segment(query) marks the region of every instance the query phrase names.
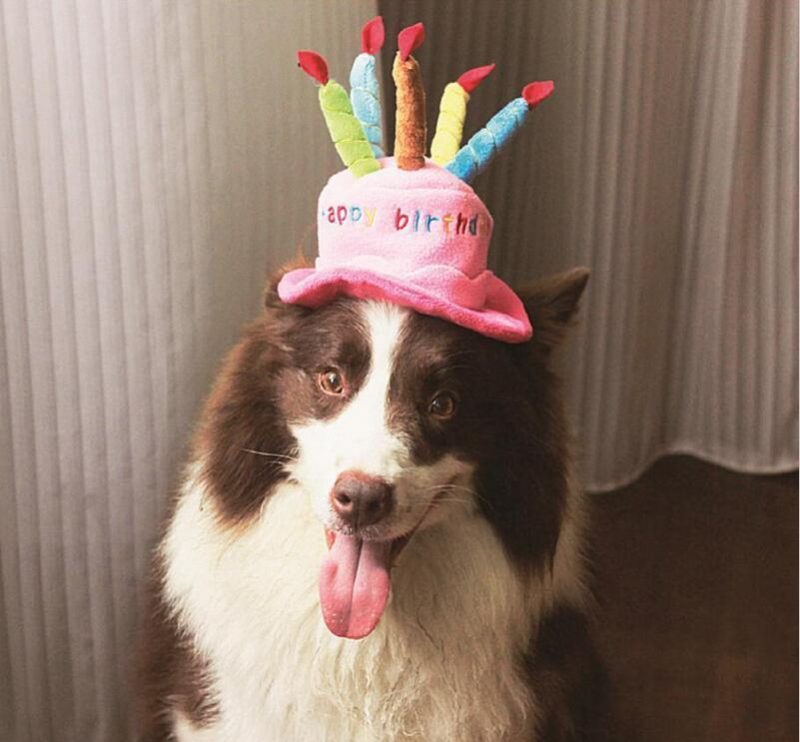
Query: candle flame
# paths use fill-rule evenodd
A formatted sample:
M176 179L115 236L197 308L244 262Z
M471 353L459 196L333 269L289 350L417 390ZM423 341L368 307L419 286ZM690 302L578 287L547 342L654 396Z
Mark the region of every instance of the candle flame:
M493 63L488 65L473 68L463 73L457 80L458 84L463 88L465 92L471 94L477 87L494 69L496 65Z
M554 81L532 82L525 86L522 92L522 95L531 110L553 93L554 89Z
M398 47L401 60L406 61L412 52L416 50L425 41L425 31L423 23L419 22L400 31L398 35Z
M361 34L361 48L363 53L375 55L380 51L384 43L385 35L384 23L381 16L377 16L364 24Z
M328 84L329 76L327 61L319 54L313 51L305 50L301 50L297 52L298 64L302 70L322 85Z

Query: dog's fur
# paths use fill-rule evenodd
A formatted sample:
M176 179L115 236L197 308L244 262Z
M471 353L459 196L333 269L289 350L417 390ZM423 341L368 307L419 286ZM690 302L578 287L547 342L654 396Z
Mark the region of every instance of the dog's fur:
M568 435L557 384L548 363L573 315L589 273L579 268L521 292L536 331L533 340L516 346L497 342L442 321L386 304L342 298L316 311L280 303L271 283L263 316L250 326L225 363L203 413L184 480L155 560L152 603L141 660L144 704L141 739L220 742L401 740L448 741L607 739L598 681L602 678L586 628L589 603L582 554L585 514L581 495L572 478ZM330 507L329 494L337 475L347 468L382 476L396 486L394 508L365 538L386 539L414 533L392 569L392 598L375 631L358 641L335 637L322 621L316 580L326 553L325 529L343 531ZM459 407L451 420L433 419L426 405L439 388L455 393ZM343 370L347 388L337 397L320 391L317 374L330 366Z

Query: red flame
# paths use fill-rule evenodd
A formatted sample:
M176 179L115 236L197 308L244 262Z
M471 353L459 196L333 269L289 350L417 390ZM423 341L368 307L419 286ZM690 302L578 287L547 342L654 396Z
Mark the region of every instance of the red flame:
M522 92L522 96L528 104L529 108L532 109L552 94L554 90L554 85L553 81L548 81L540 82L532 82L525 86Z
M404 29L398 34L398 46L401 59L405 62L411 53L417 49L425 41L425 31L423 23L420 22Z
M377 16L364 24L361 33L361 46L362 52L374 55L378 53L384 44L385 36L385 32L383 20L381 16Z
M493 62L492 64L474 68L463 73L457 80L458 83L466 92L471 94L484 79L492 72L496 65Z
M297 52L298 63L301 69L321 84L325 85L329 79L328 66L326 60L319 54L313 51L301 50Z

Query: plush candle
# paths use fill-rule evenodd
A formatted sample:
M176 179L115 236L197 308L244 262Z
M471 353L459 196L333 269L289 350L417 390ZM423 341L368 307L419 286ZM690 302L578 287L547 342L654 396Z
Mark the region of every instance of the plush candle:
M468 102L471 94L480 83L496 66L492 64L471 69L464 73L454 82L449 83L445 88L441 100L435 133L431 145L431 157L438 165L444 165L454 158L461 144L464 124Z
M489 120L485 127L472 136L445 167L452 173L465 182L469 182L486 167L497 154L522 127L526 121L529 113L542 101L552 93L554 88L552 81L545 82L532 82L523 89L522 96L510 102Z
M347 92L340 84L329 78L327 63L321 55L311 51L298 51L298 60L300 67L320 84L319 93L319 101L331 138L340 157L347 168L357 177L377 171L380 167L360 122L353 112Z
M425 95L418 62L410 55L424 40L425 35L423 23L418 23L401 31L398 37L398 52L395 58L392 72L396 87L396 126L394 154L397 167L402 170L416 170L425 167L426 131L425 106Z
M354 113L361 123L368 140L376 157L383 157L385 153L382 146L381 107L378 79L376 73L376 55L383 46L385 34L383 20L378 16L365 24L362 30L362 51L355 59L350 72L350 99Z

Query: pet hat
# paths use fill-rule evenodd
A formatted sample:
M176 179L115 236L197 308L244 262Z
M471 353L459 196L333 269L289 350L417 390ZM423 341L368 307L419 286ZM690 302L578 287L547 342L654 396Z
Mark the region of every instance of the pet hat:
M444 88L430 159L426 157L425 96L418 62L410 55L424 40L424 26L420 23L400 31L392 73L396 86L396 131L393 157L385 157L382 141L380 100L375 58L384 41L384 24L379 16L366 24L362 31L362 53L356 57L350 75L351 93L329 77L326 61L313 51L298 51L299 66L319 83L319 102L332 139L346 169L332 176L318 198L318 256L314 267L289 271L280 281L277 292L283 301L315 308L341 295L387 301L451 322L497 340L513 343L526 341L533 335L530 320L518 295L486 267L493 222L490 212L468 184L504 147L525 122L530 112L553 91L553 82L531 82L462 147L461 142L467 103L476 86L492 71L494 64L469 70Z

